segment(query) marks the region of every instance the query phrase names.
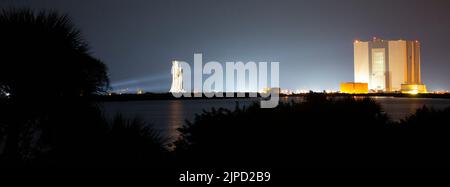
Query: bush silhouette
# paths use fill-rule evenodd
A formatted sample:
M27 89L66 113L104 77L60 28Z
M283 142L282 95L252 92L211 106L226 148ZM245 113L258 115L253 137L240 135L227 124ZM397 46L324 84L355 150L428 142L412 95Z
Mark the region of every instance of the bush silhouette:
M180 165L187 167L229 167L233 168L250 167L264 168L269 167L436 167L449 166L446 157L450 156L448 153L444 154L443 150L450 142L448 136L448 119L444 116L449 114L449 110L441 111L436 111L424 109L418 110L416 114L400 122L391 122L375 101L369 98L337 97L328 97L323 94L310 94L305 98L305 102L284 104L273 110L262 109L256 104L252 106L232 111L221 109L205 112L197 116L193 123L188 122L180 131L182 136L175 144L175 153ZM435 124L429 126L430 122Z
M153 129L150 124L147 124L143 121L137 118L131 119L127 119L118 114L114 119L110 127L109 135L108 137L110 141L108 148L110 150L106 160L110 160L108 167L148 167L157 168L168 167L168 159L170 158L167 150L165 146L166 142L160 135L159 132Z
M57 114L59 117L53 117L46 121L40 121L41 125L46 125L54 129L47 129L43 132L54 132L51 134L42 134L40 144L49 146L44 149L34 150L37 154L30 161L30 166L37 167L130 167L155 167L153 168L163 167L168 157L168 152L164 146L165 142L160 137L158 133L152 129L150 125L138 119L128 119L123 117L119 114L115 116L113 120L105 119L96 107L92 107L90 111L76 114L63 112Z
M256 104L247 108L230 111L222 109L207 112L197 116L194 123L189 123L181 129L182 138L175 143L178 158L188 158L199 162L189 162L198 165L210 163L221 164L225 166L275 166L282 167L296 165L301 166L318 166L330 164L340 165L339 159L349 159L355 156L350 154L355 152L353 148L359 147L363 140L367 140L367 143L373 143L377 136L383 136L382 132L388 122L387 116L380 112L379 106L372 100L367 98L356 100L350 98L336 99L330 99L321 94L311 94L304 103L297 103L281 104L273 110L262 109ZM368 154L371 150L367 147L360 149L361 154ZM339 153L349 153L347 158ZM329 155L336 155L330 159Z

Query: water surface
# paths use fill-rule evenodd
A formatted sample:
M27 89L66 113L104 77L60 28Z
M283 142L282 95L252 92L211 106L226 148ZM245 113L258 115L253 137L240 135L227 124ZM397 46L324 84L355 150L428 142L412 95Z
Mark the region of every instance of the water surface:
M121 113L126 117L137 117L153 125L156 129L160 130L162 136L171 139L178 137L177 128L181 127L185 122L185 120L193 121L195 116L203 111L208 111L212 108L226 108L232 110L236 107L237 103L241 108L259 100L254 98L241 99L231 98L229 99L211 99L189 100L155 100L137 101L115 102L107 102L103 103L103 110L106 116L110 118L117 113ZM408 98L386 97L371 97L374 99L381 105L383 111L387 113L391 118L393 120L400 120L414 113L419 108L423 106L431 107L437 109L443 109L450 106L450 99L424 98ZM301 101L303 98L281 98L280 102L288 102L292 100Z

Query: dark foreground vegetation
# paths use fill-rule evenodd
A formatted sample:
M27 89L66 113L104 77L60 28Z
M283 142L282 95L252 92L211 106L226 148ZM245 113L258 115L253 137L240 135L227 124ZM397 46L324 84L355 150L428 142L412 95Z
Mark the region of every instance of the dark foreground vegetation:
M45 109L45 113L28 120L15 119L14 123L6 124L2 115L1 147L1 167L111 167L186 168L269 168L292 167L450 167L448 148L450 144L449 127L450 117L450 109L437 111L424 107L420 109L413 115L399 122L391 122L375 101L369 98L359 98L349 97L334 99L322 94L309 94L305 102L299 103L282 104L274 109L261 109L257 103L246 108L237 108L232 111L221 109L214 109L197 116L194 122L188 122L180 131L182 136L168 148L166 143L150 125L137 119L125 119L119 115L112 121L105 119L95 105L88 107L79 101L63 104L70 106L71 110L64 106L40 109ZM1 113L9 115L8 106L3 103Z
M447 150L450 144L450 126L450 109L437 111L424 107L411 116L400 122L392 122L381 110L379 105L373 100L369 98L361 98L357 99L350 97L335 99L330 98L323 94L310 94L304 103L298 103L282 104L275 109L261 109L257 104L244 109L238 108L234 111L219 109L198 115L194 123L189 123L181 130L183 138L175 143L176 147L176 158L183 163L189 163L188 167L205 166L234 167L370 167L449 167L449 154Z
M182 136L168 148L166 143L150 125L137 119L126 119L118 115L112 121L105 118L93 98L106 93L108 88L107 67L99 60L91 56L87 44L80 36L68 17L54 12L35 13L29 10L5 10L0 15L0 132L0 167L136 167L159 168L234 167L238 168L295 167L450 167L448 149L450 141L449 131L450 109L439 111L423 108L414 115L400 122L391 122L381 110L379 105L369 98L356 98L349 96L332 99L323 94L307 94L305 102L284 104L274 109L262 109L256 104L246 108L237 108L233 111L218 109L198 115L193 123L189 122L180 130Z

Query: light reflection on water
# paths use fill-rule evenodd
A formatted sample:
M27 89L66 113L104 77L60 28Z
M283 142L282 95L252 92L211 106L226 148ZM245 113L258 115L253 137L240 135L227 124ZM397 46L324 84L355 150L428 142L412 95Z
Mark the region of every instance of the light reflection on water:
M425 106L436 109L444 109L450 106L450 99L426 98L406 98L384 97L377 97L373 98L381 105L383 111L385 111L391 118L393 120L397 121L409 116L415 112L419 108Z
M170 137L168 138L173 139L179 136L178 128L181 127L184 122L185 114L183 108L183 101L181 100L170 100L169 103L170 109L169 107L168 116L169 120L168 121L168 127L167 137Z
M176 139L179 135L177 129L183 126L186 120L193 121L195 117L195 114L199 114L204 111L210 111L213 107L217 109L221 107L231 110L235 110L236 104L240 107L249 105L254 102L259 101L255 98L249 99L234 99L212 99L190 100L156 100L138 101L116 102L103 102L103 111L107 118L112 119L115 114L120 113L124 116L132 118L137 117L145 121L150 124L156 129L160 131L162 136L170 141Z
M193 121L196 114L200 113L204 110L208 111L212 108L224 108L234 110L237 104L241 107L259 101L255 98L248 99L212 99L190 100L158 100L138 101L116 102L107 102L103 103L103 111L107 117L112 118L116 113L120 112L126 117L138 117L153 125L154 128L161 131L161 136L168 138L169 141L173 140L179 136L178 128L182 127L186 120ZM383 111L384 111L390 116L392 120L400 120L414 113L419 108L425 105L437 109L443 109L450 106L450 99L420 98L406 98L384 97L371 97L374 99L381 105ZM301 97L281 97L280 102L300 102L305 99Z

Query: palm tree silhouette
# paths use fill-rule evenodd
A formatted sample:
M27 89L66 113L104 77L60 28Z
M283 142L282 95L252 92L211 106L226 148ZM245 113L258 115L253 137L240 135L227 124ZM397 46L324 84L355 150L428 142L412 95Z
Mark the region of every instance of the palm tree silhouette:
M54 11L43 11L36 13L28 9L7 9L0 12L0 67L0 88L4 93L8 93L11 98L22 98L51 97L88 95L105 91L108 87L108 80L106 66L99 60L91 56L88 45L82 38L79 30L76 29L70 18L66 15L62 15Z
M4 143L3 155L8 161L20 160L20 145L25 145L24 133L29 130L36 132L36 128L44 129L42 123L38 128L31 125L42 119L58 118L59 110L80 116L90 102L82 102L88 97L79 97L105 92L108 88L109 81L105 64L91 55L87 42L83 40L79 30L74 25L67 15L62 15L54 11L47 11L35 12L29 9L8 9L0 11L0 111L2 115L0 119L0 128L6 138L1 138ZM58 126L68 125L59 123Z

